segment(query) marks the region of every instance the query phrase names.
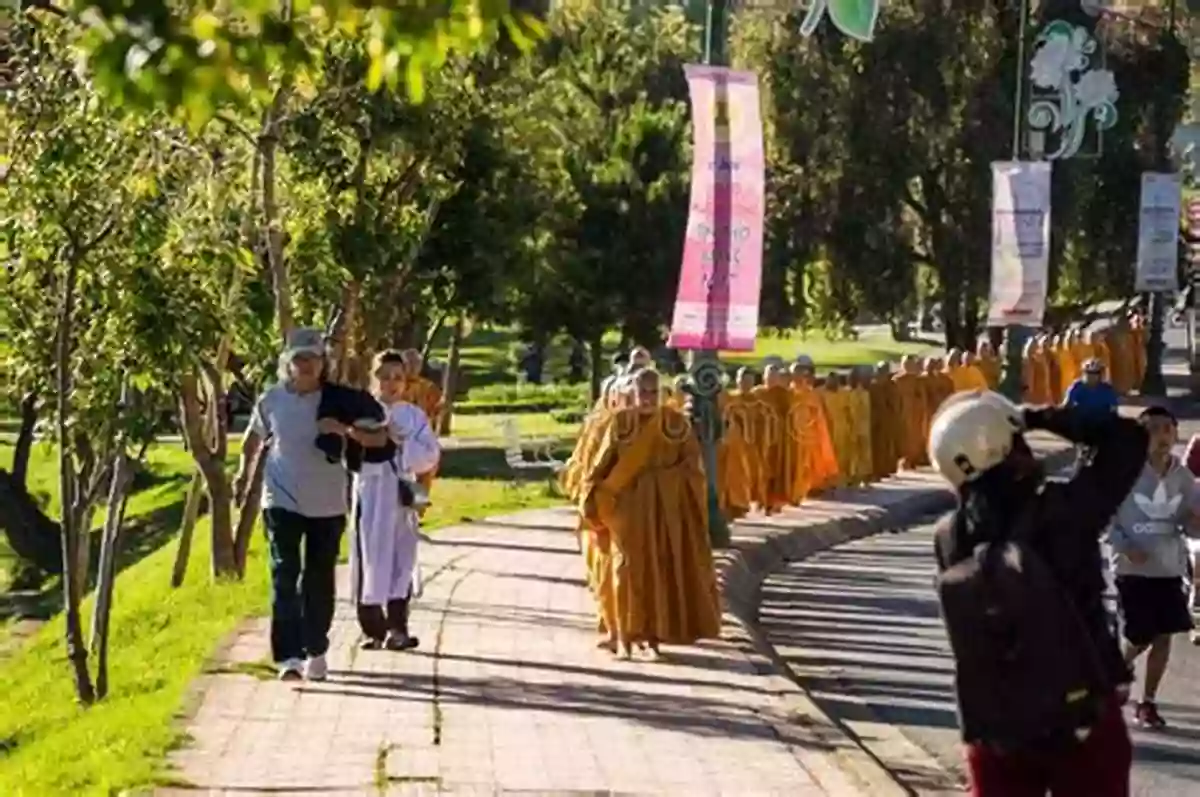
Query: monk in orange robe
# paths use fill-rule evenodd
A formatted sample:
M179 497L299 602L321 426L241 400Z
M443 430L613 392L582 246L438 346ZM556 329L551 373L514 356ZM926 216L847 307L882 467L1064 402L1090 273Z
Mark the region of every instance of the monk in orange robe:
M974 390L986 390L990 389L984 373L973 361L969 360L962 350L954 348L949 351L946 363L946 372L952 381L955 392Z
M924 393L928 421L923 431L923 436L927 441L929 433L928 425L944 402L956 392L953 381L946 371L946 367L941 359L937 357L928 357L925 362Z
M1075 351L1072 338L1072 332L1068 330L1058 337L1057 356L1061 385L1061 394L1057 400L1061 402L1065 397L1066 393L1070 386L1080 375L1080 364L1075 362Z
M871 397L868 389L871 372L869 366L865 369L857 368L851 370L847 382L847 392L849 397L852 451L849 461L850 472L846 481L853 486L864 486L873 481L873 451L871 405Z
M920 362L914 355L908 355L901 360L901 369L893 379L897 398L898 416L900 420L899 455L900 467L907 469L914 469L925 463L927 456L926 451L927 429L929 425L928 408L925 400L923 378L920 372Z
M723 422L721 438L717 450L717 490L719 507L726 520L731 521L742 517L748 513L754 501L754 482L751 464L751 447L747 439L745 425L734 412L738 405L737 397L722 392L718 397L718 411Z
M834 486L837 482L840 473L831 435L829 421L824 405L815 388L815 369L811 360L802 354L790 368L792 401L791 445L798 448L799 465L792 487L791 503L798 505L814 491Z
M727 424L733 423L738 425L747 444L746 450L750 476L752 501L761 509L767 506L767 480L764 456L767 427L766 414L768 409L755 393L755 373L744 366L737 373L735 390L731 392L728 398Z
M976 351L977 365L985 377L989 390L998 390L1001 380L1002 372L1001 364L990 342L985 339L978 342Z
M853 418L849 392L844 389L841 374L831 373L826 377L824 388L818 391L829 427L829 433L837 467L838 474L830 483L820 486L825 487L845 486L851 482L853 466Z
M1083 330L1077 328L1070 331L1070 345L1072 361L1075 365L1075 379L1082 377L1082 367L1085 362L1095 356L1095 352L1089 341L1085 337Z
M1134 386L1139 389L1145 377L1146 363L1146 356L1147 332L1141 316L1135 312L1130 312L1129 322L1134 370Z
M1052 403L1049 388L1049 373L1044 360L1039 338L1035 336L1030 338L1025 344L1022 363L1023 383L1024 387L1023 398L1025 403L1038 405Z
M879 362L876 367L874 376L868 387L870 404L872 460L872 475L874 480L881 480L895 474L900 457L900 446L903 436L903 421L900 415L898 389L893 381L890 366L887 362Z
M1104 364L1105 372L1108 376L1110 383L1112 383L1113 367L1113 356L1111 348L1105 332L1101 330L1094 330L1088 333L1088 339L1094 356ZM1115 389L1117 385L1113 382Z
M661 644L687 644L719 636L721 620L717 584L708 534L708 506L700 446L687 417L680 411L659 405L660 383L657 372L647 368L631 376L634 389L632 407L618 410L608 424L583 484L580 508L596 551L589 577L607 636L601 645L630 659L634 646L647 646L656 658Z
M1061 367L1060 346L1061 341L1058 336L1047 335L1042 338L1043 352L1047 367L1050 403L1059 404L1065 394L1065 387L1063 383L1063 375Z
M762 415L761 440L759 446L764 467L765 487L764 512L777 513L792 500L793 485L798 480L801 466L801 451L798 443L799 433L791 428L793 421L793 398L790 386L790 375L777 365L768 365L764 370L764 383L752 391Z
M1121 318L1109 329L1108 338L1112 355L1112 369L1110 373L1110 381L1119 394L1126 395L1132 392L1135 387L1135 361L1132 349L1132 340L1126 319Z

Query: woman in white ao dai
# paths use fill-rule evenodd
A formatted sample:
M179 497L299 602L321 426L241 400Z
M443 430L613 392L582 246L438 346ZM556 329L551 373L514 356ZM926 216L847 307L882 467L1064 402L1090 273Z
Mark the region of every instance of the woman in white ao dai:
M419 516L412 502L415 477L436 468L441 454L439 442L423 410L399 399L405 371L399 352L385 351L376 357L372 390L387 410L387 429L397 445L397 453L391 462L364 463L354 482L353 528L350 555L352 592L363 637L362 648L404 650L416 647L420 641L409 633L408 621L411 598L420 593L418 554Z

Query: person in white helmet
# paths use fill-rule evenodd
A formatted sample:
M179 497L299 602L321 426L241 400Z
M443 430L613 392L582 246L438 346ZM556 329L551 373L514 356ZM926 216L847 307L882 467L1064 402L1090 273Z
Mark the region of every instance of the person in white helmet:
M1114 624L1102 601L1105 585L1100 542L1111 518L1138 478L1146 459L1148 435L1139 423L1112 413L1091 413L1075 407L1020 408L993 392L958 394L942 407L931 423L928 456L955 490L959 506L938 524L935 537L939 600L955 660L956 694L972 792L977 797L1031 795L1127 797L1133 750L1121 708L1132 675L1123 659ZM1024 437L1025 430L1044 430L1095 452L1070 480L1048 480Z

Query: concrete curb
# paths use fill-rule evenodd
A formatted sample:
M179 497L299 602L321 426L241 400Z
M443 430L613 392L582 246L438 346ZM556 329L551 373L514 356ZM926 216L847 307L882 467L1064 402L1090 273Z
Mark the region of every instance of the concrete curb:
M794 562L845 543L907 525L929 515L953 509L954 497L947 489L931 486L888 506L862 506L858 511L798 528L781 528L778 534L737 538L730 549L718 553L717 573L726 609L726 637L739 646L766 681L765 689L776 698L774 714L766 719L817 783L830 795L862 795L866 797L898 797L915 793L896 779L886 766L846 729L828 716L815 702L801 681L796 678L760 629L759 618L762 585L768 576ZM1057 444L1042 455L1051 471L1070 464L1075 450Z

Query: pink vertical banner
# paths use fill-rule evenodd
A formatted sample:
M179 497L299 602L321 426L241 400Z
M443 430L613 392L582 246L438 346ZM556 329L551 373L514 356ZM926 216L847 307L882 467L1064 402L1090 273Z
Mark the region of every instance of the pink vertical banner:
M764 213L764 148L758 84L756 74L719 67L689 65L684 68L689 84L693 122L693 167L689 217L676 303L668 344L674 348L749 351L755 348L761 286Z

